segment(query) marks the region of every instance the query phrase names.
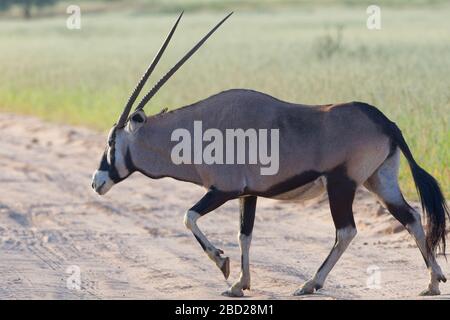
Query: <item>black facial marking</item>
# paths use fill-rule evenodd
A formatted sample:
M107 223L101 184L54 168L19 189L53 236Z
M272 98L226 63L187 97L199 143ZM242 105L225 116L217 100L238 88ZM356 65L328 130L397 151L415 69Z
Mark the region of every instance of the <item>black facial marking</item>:
M100 171L107 171L110 179L115 183L121 182L125 179L132 173L137 170L136 169L131 158L131 154L128 148L124 158L125 162L125 166L129 173L124 177L120 177L119 173L116 167L116 160L115 156L116 146L116 130L115 126L108 140L108 146L105 151L102 157L99 168ZM109 152L109 158L110 160L108 164L107 156Z
M113 161L111 156L110 155L111 161L111 168L109 172L109 176L110 178L115 184L120 182L124 180L132 174L136 169L134 165L132 160L131 155L129 148L128 148L124 158L125 162L125 166L128 172L128 174L123 177L120 177L115 165L113 165ZM115 157L114 160L115 162Z
M108 142L109 147L110 163L110 167L108 173L111 180L115 183L120 182L121 180L120 176L116 168L115 163L115 146L116 140L115 142L116 136L116 128L114 128L111 134L110 138Z
M129 173L130 174L136 171L136 167L135 167L131 157L131 154L129 148L127 148L127 151L125 155L125 165Z
M100 171L109 171L109 168L110 166L107 160L107 151L106 149L102 157L99 168Z

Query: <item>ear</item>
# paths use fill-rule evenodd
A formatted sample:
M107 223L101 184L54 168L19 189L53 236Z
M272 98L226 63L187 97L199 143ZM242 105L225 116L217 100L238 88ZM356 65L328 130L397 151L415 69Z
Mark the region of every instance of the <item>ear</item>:
M147 118L143 110L138 110L131 115L130 118L128 126L129 131L133 133L138 131L146 121L148 119Z

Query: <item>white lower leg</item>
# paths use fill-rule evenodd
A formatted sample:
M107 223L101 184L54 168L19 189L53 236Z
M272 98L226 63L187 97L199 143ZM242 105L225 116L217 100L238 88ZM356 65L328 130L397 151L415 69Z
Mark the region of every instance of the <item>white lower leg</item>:
M223 254L223 251L214 247L206 237L200 230L197 225L197 220L202 216L195 211L189 210L184 217L184 223L187 228L192 231L194 235L200 243L208 257L215 262L215 263L222 271L227 278L223 269L226 262L227 264L227 257L221 257L221 254Z
M229 289L229 293L235 296L242 296L245 289L250 289L250 277L249 256L249 252L252 236L251 234L247 235L239 233L238 238L239 238L239 242L241 253L241 271L239 280L233 284L231 288Z
M406 227L409 232L415 240L417 245L423 256L426 261L430 275L430 281L428 286L428 290L424 291L423 294L440 294L439 285L439 281L445 281L445 277L433 254L428 252L426 245L426 240L424 231L421 223L420 216L417 212L414 212L414 222L410 223Z
M349 225L349 227L338 229L336 233L336 242L327 258L311 280L307 281L301 289L296 291L293 295L299 295L312 293L316 290L320 289L323 285L329 273L350 244L352 240L356 235L357 231L355 227Z
M322 267L317 272L314 277L317 284L321 286L324 284L325 280L329 273L350 244L352 240L357 234L356 228L352 227L348 227L338 230L337 231L337 241L328 258Z

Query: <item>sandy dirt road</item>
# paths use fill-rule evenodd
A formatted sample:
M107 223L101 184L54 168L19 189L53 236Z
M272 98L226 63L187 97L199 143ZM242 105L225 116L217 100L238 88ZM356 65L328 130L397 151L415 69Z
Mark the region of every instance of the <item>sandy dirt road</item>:
M221 294L239 275L240 255L237 241L238 221L238 202L232 201L199 221L199 225L209 238L231 258L231 274L228 282L208 258L182 222L185 211L200 198L205 191L196 186L168 179L154 180L136 174L113 188L104 198L94 194L90 187L90 180L104 146L106 135L83 129L45 123L33 118L4 114L0 118L0 180L1 186L0 209L0 299L131 299L221 299ZM407 233L390 215L384 212L369 192L361 190L357 195L355 213L359 234L330 275L323 289L313 296L292 297L292 293L315 272L327 255L334 241L334 231L326 197L307 204L289 203L259 199L251 252L252 290L245 293L249 299L414 299L427 286L428 274L420 254ZM68 288L67 283L80 269L81 289ZM450 284L442 284L440 298L450 298ZM449 276L449 266L442 257L438 259L445 273ZM377 279L379 274L379 289L366 284ZM375 276L370 270L380 270Z

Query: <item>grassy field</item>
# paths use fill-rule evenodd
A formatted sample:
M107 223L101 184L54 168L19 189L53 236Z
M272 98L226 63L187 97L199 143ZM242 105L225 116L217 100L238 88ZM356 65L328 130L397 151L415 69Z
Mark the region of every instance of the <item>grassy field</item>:
M162 107L176 108L193 102L225 89L237 87L250 88L262 91L284 100L308 104L317 104L361 100L377 106L400 126L417 160L440 181L447 197L450 197L450 19L450 6L440 3L432 6L382 6L382 30L370 32L366 27L366 6L354 4L350 6L276 6L273 10L265 9L253 10L249 8L238 10L201 50L167 84L147 107L147 113L155 113ZM177 15L171 12L154 14L148 10L124 10L116 12L82 15L82 30L70 30L66 28L65 15L24 21L19 19L0 19L0 110L35 115L54 121L83 125L100 129L108 129L116 119L134 85L160 44ZM150 82L153 83L219 19L228 12L224 10L187 12L164 57ZM414 194L414 187L407 166L403 165L401 173L402 185L410 196Z

